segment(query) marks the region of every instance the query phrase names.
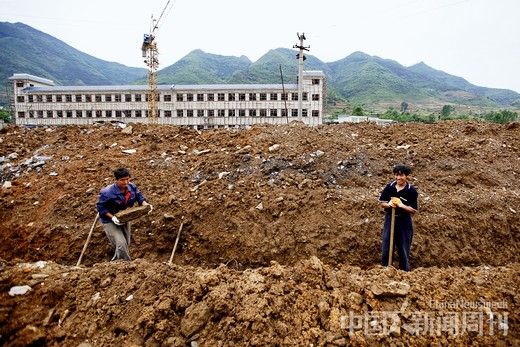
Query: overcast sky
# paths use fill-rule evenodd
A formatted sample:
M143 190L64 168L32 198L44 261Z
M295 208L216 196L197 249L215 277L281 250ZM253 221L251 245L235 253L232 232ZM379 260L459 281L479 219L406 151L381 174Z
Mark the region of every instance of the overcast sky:
M291 48L297 41L296 32L305 32L311 54L326 62L339 60L356 51L394 60L406 66L423 61L430 66L464 78L470 82L481 86L512 89L520 93L520 0L307 0L261 0L257 1L235 0L174 0L172 10L161 20L157 36L161 68L171 65L194 49L201 49L208 53L237 56L244 55L254 61L271 49L282 47ZM118 62L129 66L144 67L140 50L143 34L149 31L152 13L157 19L168 0L96 0L82 1L60 0L0 0L0 21L22 22L51 35L84 52L105 60Z

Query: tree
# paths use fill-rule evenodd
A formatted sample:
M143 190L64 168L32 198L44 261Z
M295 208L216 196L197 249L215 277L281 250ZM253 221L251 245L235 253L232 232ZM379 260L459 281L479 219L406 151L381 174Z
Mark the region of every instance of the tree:
M355 116L363 116L364 114L363 108L361 106L357 106L353 109L352 114Z
M449 118L449 117L454 110L454 107L450 105L444 105L441 111L441 119L445 119Z
M518 117L517 113L507 110L500 110L502 111L495 112L491 112L485 115L484 118L488 121L494 122L497 123L507 123L517 121Z
M408 107L409 106L407 102L403 101L401 104L401 113L405 113Z
M11 118L8 111L3 109L0 109L0 119L4 121L5 123L9 123L11 119Z

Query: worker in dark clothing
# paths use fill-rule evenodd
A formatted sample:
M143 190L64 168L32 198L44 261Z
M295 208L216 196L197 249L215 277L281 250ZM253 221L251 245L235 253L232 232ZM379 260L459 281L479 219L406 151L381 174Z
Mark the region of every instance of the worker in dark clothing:
M149 205L153 208L145 199L137 187L137 186L130 182L130 173L128 169L124 168L120 168L114 171L115 183L103 188L100 192L96 207L105 232L110 242L115 249L115 253L112 260L131 260L128 249L131 239L131 234L130 223L120 223L115 214L120 211L133 206L136 202L140 205Z
M385 215L384 226L382 236L382 266L388 266L390 241L390 234L392 209L395 209L394 240L394 244L398 254L399 260L399 269L406 271L410 271L410 251L413 235L412 215L416 213L418 209L418 195L417 191L408 181L408 177L411 172L411 168L405 165L397 165L392 169L396 179L385 186L379 198L380 206L385 209Z

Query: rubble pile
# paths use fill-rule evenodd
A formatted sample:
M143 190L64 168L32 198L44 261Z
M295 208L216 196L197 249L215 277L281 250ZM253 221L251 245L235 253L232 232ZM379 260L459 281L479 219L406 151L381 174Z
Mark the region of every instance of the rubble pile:
M455 343L474 344L519 343L518 307L520 224L520 124L503 125L460 121L432 124L399 124L383 127L372 124L346 124L311 128L295 122L285 126L258 125L246 130L214 130L201 132L184 128L135 124L124 129L111 125L34 128L8 127L0 130L0 342L9 345L186 345L281 344L346 345ZM95 229L81 268L74 267L96 214L95 204L100 189L113 182L112 169L123 166L130 168L132 179L155 209L133 223L132 263L109 263L112 252L99 224ZM377 202L381 189L392 179L391 166L403 162L413 167L412 182L419 191L420 212L414 217L415 230L410 273L380 267L380 238L383 216ZM438 332L436 323L449 319L449 311L457 321L457 334L445 327ZM172 266L166 266L181 222L184 226ZM418 331L417 315L434 319L430 330ZM478 314L477 327L468 324L471 312Z

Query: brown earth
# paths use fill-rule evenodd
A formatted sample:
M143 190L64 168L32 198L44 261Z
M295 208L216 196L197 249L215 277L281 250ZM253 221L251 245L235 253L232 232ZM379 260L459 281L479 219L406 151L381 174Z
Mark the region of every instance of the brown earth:
M445 122L432 125L401 124L384 127L368 124L348 124L310 128L296 122L286 126L256 126L248 130L217 130L201 132L175 127L133 125L132 134L113 125L28 129L11 126L0 133L0 157L11 157L1 163L0 182L10 181L13 187L0 188L0 256L4 261L0 275L0 342L9 345L116 345L183 345L193 340L202 345L263 344L429 344L475 344L520 343L518 307L520 224L520 124L498 125L485 123ZM87 268L74 268L95 216L94 206L100 188L112 182L111 170L125 165L155 210L133 224L132 263L108 263L112 252L100 227L96 228L83 262ZM419 192L420 212L414 217L415 231L412 252L412 273L380 268L380 235L383 216L376 203L381 190L392 177L391 166L402 161L413 166L412 180ZM503 302L506 308L493 313L508 312L508 325L496 326L495 333L449 335L446 331L414 337L407 327L416 312L428 312L438 318L447 312L430 302ZM360 329L351 332L342 317L376 311L398 311L400 331L373 336ZM392 291L379 297L376 285L384 286L391 280L410 289L405 294ZM172 267L167 264L180 223L185 223ZM26 284L33 288L27 294L12 297L7 294L12 286ZM26 161L36 155L49 157L36 166ZM32 262L39 260L53 261L40 269ZM490 312L479 307L478 311L489 317ZM462 315L465 309L458 306L453 309ZM510 327L505 335L496 329ZM121 152L135 148L135 155Z

